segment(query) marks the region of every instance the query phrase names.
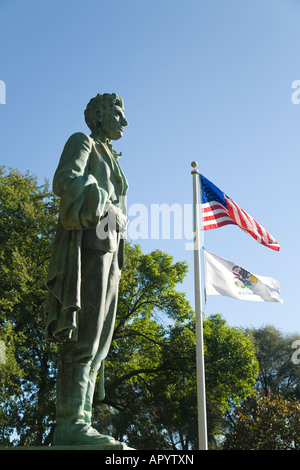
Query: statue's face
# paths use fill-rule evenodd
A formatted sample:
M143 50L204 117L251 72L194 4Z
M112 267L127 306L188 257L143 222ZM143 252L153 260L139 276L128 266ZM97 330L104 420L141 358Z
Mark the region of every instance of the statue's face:
M127 121L124 114L124 110L120 106L114 105L104 111L103 115L101 117L101 127L106 137L110 140L117 140L121 138L123 134L124 127L128 125Z

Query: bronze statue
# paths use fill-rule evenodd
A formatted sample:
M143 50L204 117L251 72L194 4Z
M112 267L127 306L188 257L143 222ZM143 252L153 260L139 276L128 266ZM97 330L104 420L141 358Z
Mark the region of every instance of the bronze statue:
M58 341L62 342L58 366L57 389L56 424L54 435L54 445L95 445L105 448L126 448L125 444L119 443L109 436L102 435L91 426L92 404L97 373L109 350L115 321L118 293L118 287L123 261L123 236L127 222L125 197L129 186L118 162L119 155L114 151L110 141L122 138L124 127L128 124L124 114L123 100L115 94L99 94L88 103L85 112L85 120L92 132L90 136L83 133L76 133L71 136L64 147L53 181L53 189L55 194L60 197L59 219L47 279L48 294L47 303L47 338L51 341Z

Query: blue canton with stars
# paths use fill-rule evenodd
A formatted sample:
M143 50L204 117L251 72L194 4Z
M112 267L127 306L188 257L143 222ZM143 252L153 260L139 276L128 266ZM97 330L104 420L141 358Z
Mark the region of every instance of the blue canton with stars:
M226 208L227 208L227 204L223 192L211 182L202 175L200 175L201 184L202 202L203 204L206 203L213 201L219 202L221 204Z

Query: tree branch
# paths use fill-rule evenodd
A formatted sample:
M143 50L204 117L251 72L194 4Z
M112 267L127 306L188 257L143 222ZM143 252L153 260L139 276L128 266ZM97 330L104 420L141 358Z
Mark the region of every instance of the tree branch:
M154 373L159 372L166 369L165 364L162 364L162 365L155 368L143 368L134 370L124 375L119 378L114 382L108 384L106 387L109 390L117 387L125 381L128 380L133 377L142 373Z
M164 345L163 344L163 341L158 341L136 330L130 329L125 333L127 337L134 336L138 336L143 337L149 341L160 346ZM117 339L121 336L115 335L114 334L114 339Z

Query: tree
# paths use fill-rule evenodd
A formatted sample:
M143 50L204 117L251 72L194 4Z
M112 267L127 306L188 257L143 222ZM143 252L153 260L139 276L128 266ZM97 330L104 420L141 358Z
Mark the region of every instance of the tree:
M256 359L252 342L244 333L242 328L237 328L229 327L221 315L212 315L204 322L204 335L206 342L206 373L211 383L207 385L211 391L210 400L224 412L229 409L233 405L239 404L244 397L250 396L253 392L258 372L258 363Z
M300 450L300 404L299 400L285 398L279 395L275 396L269 394L268 396L261 396L259 399L246 404L241 408L237 408L235 415L235 425L233 430L226 437L224 444L224 450L235 450L239 449L246 450Z
M15 355L15 344L23 341L21 335L16 335L13 330L12 322L8 321L1 327L0 340L0 394L1 398L0 407L0 442L4 444L9 444L9 439L14 430L14 424L11 420L11 414L17 399L20 393L17 393L19 381L22 376L23 371L16 360ZM11 390L16 390L15 395L11 395Z
M271 391L271 393L293 398L300 398L300 369L298 364L294 364L291 357L293 352L292 346L294 341L300 338L299 334L293 334L285 335L275 328L271 326L267 326L257 329L249 329L245 332L254 344L255 352L259 365L259 372L256 389L267 397Z
M5 445L9 444L12 431L19 435L21 444L42 444L53 419L53 399L55 374L54 365L55 349L46 343L44 333L45 321L43 309L46 294L45 283L46 274L57 217L57 200L49 191L47 182L39 186L35 177L11 169L8 173L3 166L0 170L0 311L0 338L4 341L7 351L6 363L0 366L2 392L0 401L1 411L0 431L3 438L0 444Z
M237 408L233 413L226 413L226 419L228 426L224 448L263 449L280 449L299 448L299 442L296 436L299 428L292 416L299 416L300 380L300 374L299 365L292 362L292 346L295 340L299 339L299 335L284 335L278 330L271 326L267 326L257 329L248 329L245 333L252 342L254 346L259 368L256 385L256 394L245 401L241 408Z

